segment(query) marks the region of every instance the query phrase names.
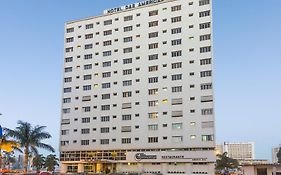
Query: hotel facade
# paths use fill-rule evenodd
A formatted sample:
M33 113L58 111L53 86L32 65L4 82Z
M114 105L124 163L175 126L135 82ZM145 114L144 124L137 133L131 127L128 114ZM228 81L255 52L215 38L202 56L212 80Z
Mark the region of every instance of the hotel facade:
M65 173L87 172L92 173L132 173L155 174L214 174L215 150L215 135L212 66L212 17L211 0L151 0L105 10L103 15L74 21L67 22L65 26L65 50L61 124L60 149L61 171Z

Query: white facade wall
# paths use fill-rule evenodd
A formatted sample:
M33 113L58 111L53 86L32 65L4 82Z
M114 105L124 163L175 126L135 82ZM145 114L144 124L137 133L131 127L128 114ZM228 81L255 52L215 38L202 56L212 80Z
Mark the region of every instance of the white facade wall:
M199 6L199 0L192 1L182 0L165 0L160 2L91 18L66 23L65 44L64 85L61 124L61 159L65 170L69 171L66 166L73 166L76 171L85 171L80 164L95 164L95 172L99 171L109 164L117 164L111 171L175 174L205 173L213 174L214 150L215 145L214 136L215 131L214 126L212 76L212 37L206 36L205 40L200 40L200 36L212 34L211 0L201 0L207 3ZM135 156L139 153L156 156L156 159L145 158L136 161ZM158 82L149 84L149 78L158 77ZM123 86L123 81L132 80L132 86ZM172 57L173 51L181 51L181 56ZM158 21L158 26L149 27L149 22ZM181 28L181 33L172 34L172 29ZM158 32L158 37L149 38L149 33ZM149 60L149 55L158 54L158 59ZM150 95L148 89L158 89L157 93ZM174 87L181 87L181 92L171 92ZM124 32L124 27L132 26L132 31ZM125 37L132 37L132 42L123 42ZM124 59L132 58L132 63L124 64ZM110 110L102 110L102 105L110 105ZM150 118L149 113L158 112L157 117ZM102 99L103 94L110 94L110 99ZM104 22L112 19L112 24L104 26ZM112 34L104 36L104 32L112 29ZM150 11L158 11L157 15L149 16ZM104 83L110 83L110 88L102 88ZM124 53L125 48L132 48L132 52ZM174 75L181 75L181 79L173 80ZM199 13L205 11L207 16L199 17ZM148 69L152 66L158 66L154 72ZM179 45L172 45L172 40L178 40ZM131 115L130 120L125 120L123 115ZM132 16L132 20L124 21L124 17ZM111 51L110 57L102 54L107 51ZM103 67L104 62L110 62L111 66ZM91 59L85 59L85 55L93 54ZM200 25L206 23L207 28L200 29ZM129 92L130 97L124 97L123 92ZM109 144L102 144L105 138L109 140ZM150 49L149 44L153 44L158 48ZM93 24L93 28L85 29L89 24ZM93 38L85 39L89 34L93 34ZM156 107L148 106L155 101ZM181 113L176 117L172 114L176 112ZM172 22L176 16L179 22ZM211 109L208 114L202 110ZM71 92L65 92L67 88L71 88ZM126 70L133 73L125 75ZM179 10L172 11L177 5ZM169 158L162 159L168 153ZM87 78L92 77L88 80L84 80L85 74ZM109 115L109 121L101 121L106 119ZM126 104L128 109L122 109ZM84 49L91 45L91 49ZM203 63L203 59L210 59ZM91 64L91 69L85 69L85 66L89 68ZM124 139L130 142L125 144ZM105 46L104 41L108 41ZM108 77L104 77L106 72ZM184 157L174 157L180 155Z
M251 160L255 159L255 151L254 142L235 142L237 143L224 142L223 148L223 152L227 152L229 157L240 160Z

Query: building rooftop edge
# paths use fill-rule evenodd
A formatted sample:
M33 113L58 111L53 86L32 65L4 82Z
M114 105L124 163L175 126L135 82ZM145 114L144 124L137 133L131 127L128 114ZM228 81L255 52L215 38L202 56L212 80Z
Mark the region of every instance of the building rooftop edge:
M113 12L115 13L102 14L95 16L91 16L80 19L66 21L65 23L66 25L75 23L83 21L91 20L92 19L99 18L107 16L109 16L121 13L135 10L147 7L154 6L165 3L176 1L179 1L177 0L165 0L162 2L156 3L147 5L134 8L122 10L123 11Z

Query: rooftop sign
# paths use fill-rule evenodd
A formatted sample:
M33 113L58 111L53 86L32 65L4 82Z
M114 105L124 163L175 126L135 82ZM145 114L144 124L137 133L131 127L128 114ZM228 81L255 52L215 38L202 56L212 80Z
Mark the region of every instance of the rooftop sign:
M145 1L137 3L131 4L124 6L114 8L110 9L104 10L104 14L109 14L125 10L130 9L136 8L139 7L148 5L156 3L162 2L165 0L149 0Z

